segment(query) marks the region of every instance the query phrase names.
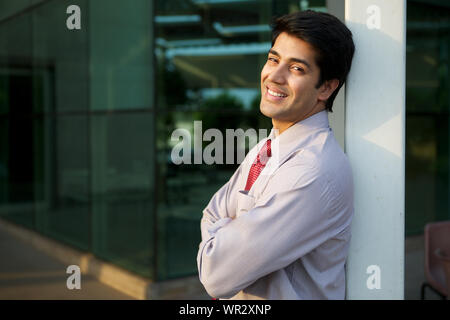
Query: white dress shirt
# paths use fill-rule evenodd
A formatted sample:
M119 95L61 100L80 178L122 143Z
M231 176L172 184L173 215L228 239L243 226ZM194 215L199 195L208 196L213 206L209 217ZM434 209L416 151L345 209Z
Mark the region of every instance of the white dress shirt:
M228 182L216 192L203 212L201 223L202 241L199 246L197 261L200 280L211 297L226 299L345 299L345 264L348 252L351 222L353 214L353 181L349 161L337 142L329 125L327 111L322 111L293 125L276 137L273 128L268 138L272 139L272 156L256 181L248 192L244 190L251 165L266 139L262 139L249 153Z

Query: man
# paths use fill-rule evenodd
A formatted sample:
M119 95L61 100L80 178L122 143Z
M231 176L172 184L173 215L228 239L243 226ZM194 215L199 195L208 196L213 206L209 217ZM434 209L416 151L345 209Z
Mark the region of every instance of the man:
M261 72L261 112L272 119L273 128L269 136L252 149L232 177L213 197L203 212L201 223L202 240L200 244L197 260L200 279L207 291L212 297L226 299L345 299L345 267L350 237L350 230L353 213L353 186L351 170L348 160L336 141L328 123L328 111L332 111L333 101L349 72L354 51L351 32L336 18L328 14L311 11L303 11L278 18L274 21L272 44L266 63Z

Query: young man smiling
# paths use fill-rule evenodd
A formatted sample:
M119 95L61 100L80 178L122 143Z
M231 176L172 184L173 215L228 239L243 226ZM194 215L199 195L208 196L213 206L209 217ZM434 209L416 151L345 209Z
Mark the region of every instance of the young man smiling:
M345 299L345 265L350 237L350 230L353 213L353 186L351 170L348 160L336 141L328 123L328 112L332 110L333 101L348 74L355 49L349 29L336 18L328 14L311 11L303 11L278 18L274 22L272 44L266 63L261 73L261 112L272 119L273 128L268 138L261 141L248 155L230 179L213 197L203 212L201 223L202 240L200 244L197 260L200 279L208 293L215 298L229 299Z

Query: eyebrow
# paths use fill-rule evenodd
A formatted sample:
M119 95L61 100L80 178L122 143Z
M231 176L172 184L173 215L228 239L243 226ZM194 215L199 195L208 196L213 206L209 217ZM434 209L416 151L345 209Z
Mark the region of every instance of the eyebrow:
M310 69L312 69L309 63L303 59L297 58L292 57L287 60L290 61L301 63L305 65ZM269 52L270 53L279 57L281 57L281 55L276 51L272 49L270 49Z

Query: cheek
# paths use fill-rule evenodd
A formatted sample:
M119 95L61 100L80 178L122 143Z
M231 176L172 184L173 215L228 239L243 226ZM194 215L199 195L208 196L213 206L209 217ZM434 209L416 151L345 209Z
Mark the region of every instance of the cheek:
M303 86L299 83L294 83L290 85L290 87L293 93L293 97L295 100L304 99L305 97L305 93L304 86Z
M311 83L310 83L305 79L301 79L301 80L293 82L290 86L293 90L295 99L310 99L314 94L314 88Z
M261 81L262 83L267 76L268 74L267 68L268 70L267 65L267 64L265 65L264 66L261 72Z

